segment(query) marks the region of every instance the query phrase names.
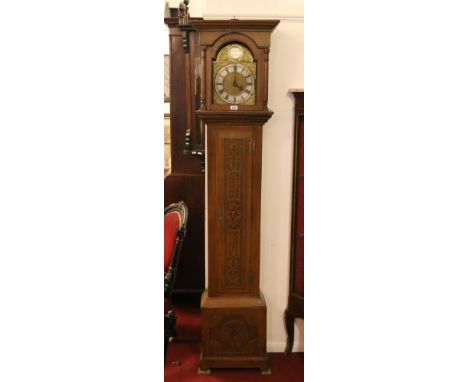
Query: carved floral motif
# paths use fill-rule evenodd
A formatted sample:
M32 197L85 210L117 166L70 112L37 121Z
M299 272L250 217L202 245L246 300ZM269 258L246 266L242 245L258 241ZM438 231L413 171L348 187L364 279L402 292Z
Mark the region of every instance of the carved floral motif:
M249 342L258 338L258 332L257 328L249 324L242 315L227 315L229 316L224 316L222 322L217 326L210 329L210 339L218 342L225 352L236 353L243 353L245 347Z
M242 269L241 265L242 231L241 219L242 221L243 189L244 186L241 174L243 162L242 163L245 146L245 141L241 139L226 139L225 142L225 196L224 207L225 211L226 233L225 270L224 285L229 288L236 287L242 287Z

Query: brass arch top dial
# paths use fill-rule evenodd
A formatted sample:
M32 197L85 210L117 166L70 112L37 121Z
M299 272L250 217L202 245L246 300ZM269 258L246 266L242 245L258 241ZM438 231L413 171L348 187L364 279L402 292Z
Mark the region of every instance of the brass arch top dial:
M234 63L223 66L216 74L214 86L216 92L221 99L230 104L240 104L248 100L252 94L255 86L254 77L251 71L245 66L239 63Z
M256 64L250 51L246 46L240 43L235 42L225 45L218 53L216 59L213 63L213 101L215 104L246 105L251 105L255 104L256 98Z

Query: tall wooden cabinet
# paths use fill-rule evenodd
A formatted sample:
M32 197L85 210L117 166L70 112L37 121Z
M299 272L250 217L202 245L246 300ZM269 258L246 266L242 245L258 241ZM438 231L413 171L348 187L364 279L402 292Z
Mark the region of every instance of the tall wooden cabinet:
M199 299L205 285L205 264L204 260L205 252L204 233L205 215L205 175L203 171L202 160L198 154L204 152L204 141L199 122L195 112L200 106L199 46L198 35L191 24L192 19L186 19L183 25L178 17L166 17L164 20L169 30L170 82L170 122L171 172L164 177L164 206L183 200L189 208L190 216L187 227L187 232L182 249L178 270L178 274L174 287L174 294L184 294Z
M304 318L304 91L300 89L289 91L293 96L295 101L294 124L294 148L293 171L293 188L292 209L291 232L290 267L290 276L288 305L284 315L287 334L287 343L285 353L290 354L292 349L294 338L294 322L295 318Z
M202 20L192 22L199 35L201 54L201 92L200 109L196 112L206 129L208 244L208 286L202 296L201 306L202 324L202 352L200 362L200 373L207 373L212 368L260 368L264 374L270 372L266 347L266 303L259 288L260 264L260 221L262 154L262 129L273 113L267 106L268 82L268 59L271 33L279 22L278 20Z

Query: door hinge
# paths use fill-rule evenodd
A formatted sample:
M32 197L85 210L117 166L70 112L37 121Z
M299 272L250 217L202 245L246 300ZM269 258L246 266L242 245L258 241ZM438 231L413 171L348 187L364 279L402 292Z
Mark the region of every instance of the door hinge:
M252 155L255 151L255 141L254 139L249 142L249 155Z

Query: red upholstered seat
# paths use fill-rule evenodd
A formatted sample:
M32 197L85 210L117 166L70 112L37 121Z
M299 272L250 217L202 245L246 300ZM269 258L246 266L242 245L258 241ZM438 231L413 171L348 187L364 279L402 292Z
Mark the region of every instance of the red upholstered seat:
M180 214L176 210L164 216L164 272L167 272L169 267L171 263L172 257L175 251L177 233L180 228L182 223Z

